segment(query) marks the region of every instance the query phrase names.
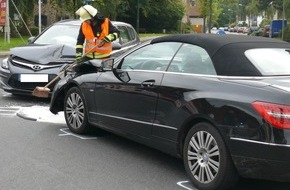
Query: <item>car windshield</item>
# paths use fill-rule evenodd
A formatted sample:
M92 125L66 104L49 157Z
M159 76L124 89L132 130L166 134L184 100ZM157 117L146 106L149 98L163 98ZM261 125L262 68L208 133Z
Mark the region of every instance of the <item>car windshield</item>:
M75 46L79 30L79 26L75 25L54 25L48 29L38 37L34 43L37 44L65 44L71 46Z
M254 49L248 50L244 53L247 57L262 74L262 75L266 76L275 75L290 75L290 49L280 49L263 48L259 49Z

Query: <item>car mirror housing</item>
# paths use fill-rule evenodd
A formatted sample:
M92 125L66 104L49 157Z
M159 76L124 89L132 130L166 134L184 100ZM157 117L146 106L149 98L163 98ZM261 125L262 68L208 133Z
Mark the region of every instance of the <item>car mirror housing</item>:
M95 59L89 60L89 63L95 67L96 67L100 70L98 71L112 71L113 66L114 62L114 59L110 58L108 59L103 60L101 59Z
M28 40L28 44L32 44L35 39L35 36L31 36L33 37L29 37Z
M106 59L102 61L102 69L105 71L112 71L113 70L114 60L113 58L108 58L110 59Z
M115 41L113 41L112 44L112 50L120 50L122 47L120 43Z

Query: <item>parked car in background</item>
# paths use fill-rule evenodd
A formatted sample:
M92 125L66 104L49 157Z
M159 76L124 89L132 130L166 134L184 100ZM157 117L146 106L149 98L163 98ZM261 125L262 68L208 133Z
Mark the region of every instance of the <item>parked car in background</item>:
M13 94L28 95L32 95L33 89L37 86L44 86L56 76L68 63L72 63L75 59L75 46L81 22L78 20L63 20L52 25L36 37L30 37L28 45L14 48L10 50L11 55L1 63L0 72L0 87L5 91ZM121 32L119 39L113 42L113 49L112 56L116 56L140 43L140 40L134 28L129 24L123 22L111 21ZM50 87L53 88L54 84Z
M233 32L237 32L239 28L239 26L234 26L233 31Z
M234 27L229 27L228 31L230 32L234 32Z
M255 32L258 32L259 28L258 26L250 26L249 28L248 26L248 30L247 34L249 35Z
M180 34L161 37L143 43L133 48L115 59L99 60L94 60L81 65L77 72L72 71L55 85L50 105L50 111L55 114L64 110L64 115L68 128L75 133L84 133L93 126L101 128L176 156L183 159L184 165L189 178L198 190L225 189L235 185L240 177L285 181L290 182L290 51L290 44L279 40L243 35L189 34Z
M238 27L237 32L238 33L244 33L245 27Z

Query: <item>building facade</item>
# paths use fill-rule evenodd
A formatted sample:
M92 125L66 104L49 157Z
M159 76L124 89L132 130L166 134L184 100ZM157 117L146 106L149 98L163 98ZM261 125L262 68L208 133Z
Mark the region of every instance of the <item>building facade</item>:
M201 15L200 9L200 5L199 5L198 1L194 0L183 0L186 6L186 11L184 16L182 20L183 23L190 23L195 32L200 33L202 33L203 27L204 19Z

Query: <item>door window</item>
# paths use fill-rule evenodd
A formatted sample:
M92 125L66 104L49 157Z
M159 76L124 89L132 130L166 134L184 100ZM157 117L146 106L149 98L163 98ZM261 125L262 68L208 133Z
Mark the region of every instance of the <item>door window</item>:
M120 32L120 38L121 44L124 44L130 42L131 40L129 33L126 27L124 26L118 26L118 28Z
M188 73L199 74L216 75L216 72L214 66L210 57L206 51L202 48L198 46L189 44L183 44L179 51L177 53L168 69L168 71L179 72Z
M121 66L121 69L138 70L149 70L160 71L164 71L166 70L174 55L176 51L177 51L181 44L180 43L172 42L166 42L162 43L150 44L141 48L127 56L124 59Z

